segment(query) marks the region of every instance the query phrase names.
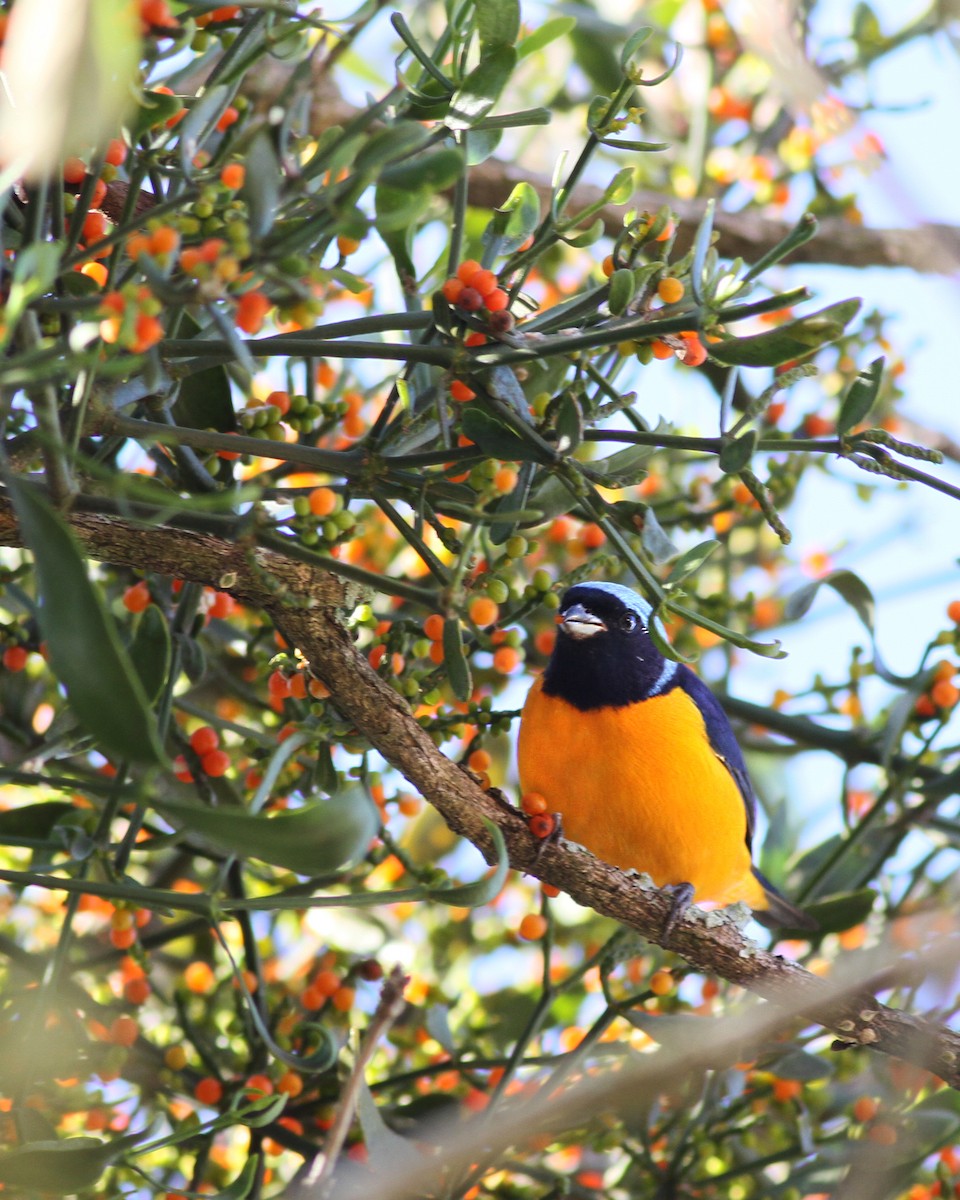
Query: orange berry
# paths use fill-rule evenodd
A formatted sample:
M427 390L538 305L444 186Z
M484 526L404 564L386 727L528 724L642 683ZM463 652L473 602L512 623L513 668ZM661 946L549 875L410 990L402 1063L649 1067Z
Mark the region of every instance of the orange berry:
M242 164L236 163L229 163L222 169L220 177L221 182L226 188L236 191L243 187L245 180L245 168Z
M803 420L802 425L803 432L809 437L813 438L826 436L830 434L834 431L834 425L832 421L818 414L812 413L806 415Z
M436 665L440 665L444 662L445 656L443 645L441 641L434 641L431 645L428 656L430 660Z
M452 276L446 280L442 286L441 291L445 299L451 304L456 304L460 296L464 289L464 282L455 276Z
M497 288L484 296L483 301L484 306L490 312L497 312L505 310L509 303L509 294L503 289Z
M803 1086L801 1082L797 1080L783 1079L778 1078L773 1081L772 1089L774 1098L777 1102L785 1103L798 1097L802 1092Z
M114 138L109 141L105 155L105 162L116 167L122 165L127 156L127 147L121 139Z
M135 340L130 348L136 353L142 353L160 341L164 335L163 326L159 318L142 313L135 320Z
M493 483L494 489L499 493L503 495L507 495L513 492L517 485L518 481L518 472L510 467L501 467L496 472L494 476Z
M2 658L3 667L12 672L18 672L24 669L28 658L28 652L23 646L11 646L4 650Z
M125 608L132 613L139 613L145 610L151 602L149 587L143 580L125 589L122 602Z
M581 533L581 540L584 546L589 549L595 549L605 544L606 540L606 535L599 525L593 523L589 523L583 526Z
M547 813L539 813L530 817L528 821L528 827L532 835L540 839L544 839L549 837L553 834L556 827L556 822L553 816Z
M223 1097L223 1086L214 1076L208 1076L198 1081L194 1088L194 1097L202 1104L208 1106L216 1105Z
M183 973L184 984L189 991L198 995L210 993L215 984L215 976L211 966L205 961L198 959L188 964Z
M482 296L487 297L497 288L497 277L493 271L486 269L479 269L470 280L470 286L479 292Z
M173 761L173 771L175 778L181 782L190 783L194 781L194 777L191 772L183 755L177 755Z
M449 387L449 392L452 400L459 402L467 402L475 398L476 394L467 384L460 380L455 379L450 382Z
M560 893L560 889L554 885L543 882L541 882L541 888L543 895L549 898L556 898Z
M681 280L674 277L664 277L659 282L657 286L658 297L666 304L671 304L679 302L685 293L684 285Z
M674 353L673 347L661 340L657 339L651 343L652 354L655 359L664 360L671 358Z
M112 225L106 216L98 210L90 210L84 220L82 228L82 236L84 243L88 245L101 240L107 236L112 229Z
M874 1098L867 1096L861 1096L854 1102L853 1109L853 1115L855 1120L861 1123L866 1123L873 1120L878 1114L880 1107L879 1102Z
M668 220L663 230L655 239L658 242L664 242L670 239L674 235L675 227L673 220Z
M524 794L521 798L521 808L529 816L545 813L548 808L548 803L546 799L542 794L535 792L530 792Z
M607 255L602 261L601 268L604 275L608 278L614 273L615 267L614 261L612 255Z
M495 624L499 616L499 607L490 597L478 596L470 601L468 610L471 620L479 626L486 626Z
M940 709L948 709L954 707L960 699L960 689L944 678L933 684L930 693L931 699Z
M108 270L101 262L89 262L80 267L80 273L93 280L97 285L101 287L105 286L108 280Z
M679 360L688 366L695 367L703 364L707 357L707 351L696 334L687 334L682 334L684 345L677 355Z
M918 697L914 705L914 711L917 716L923 720L929 719L937 715L937 709L930 695L924 693Z
M223 132L239 119L239 112L234 106L230 105L225 110L217 122L216 128L219 132Z
M311 987L325 998L329 998L337 992L342 985L342 979L338 973L330 969L325 969L318 972L312 981Z
M298 1095L303 1091L304 1085L302 1078L297 1072L289 1069L278 1081L276 1087L277 1092L294 1097Z
M423 631L426 637L432 641L437 642L441 640L443 636L444 624L444 618L439 614L432 614L427 617L423 623Z
M492 764L492 756L485 750L479 749L472 752L468 758L467 764L471 770L479 774L487 772Z
M355 989L347 985L343 985L331 996L331 1005L339 1012L347 1012L353 1007L355 996Z
M266 1074L254 1074L247 1079L245 1087L245 1094L247 1099L253 1100L257 1099L261 1096L268 1096L273 1094L274 1088L272 1080Z
M115 1044L130 1048L136 1042L140 1032L139 1025L135 1018L127 1014L122 1014L114 1019L110 1027L110 1040Z
M290 695L290 682L287 676L281 670L274 670L268 678L267 684L270 695L281 699L284 699Z
M889 1147L895 1145L898 1140L898 1131L894 1126L887 1123L879 1123L870 1127L867 1132L867 1138L875 1144Z
M548 921L542 914L529 913L522 918L518 930L519 936L526 940L541 940L545 935L548 928Z
M79 157L69 157L65 159L63 166L63 177L65 182L72 184L80 184L83 180L86 174L87 169L85 164Z
M949 604L946 611L948 618L956 624L960 624L960 600L955 600Z
M521 656L519 651L514 647L506 645L497 648L493 655L493 665L495 670L502 674L510 674L520 664Z
M655 996L664 996L673 990L674 984L672 973L668 970L661 969L653 973L649 982L649 987Z
M262 327L267 313L271 306L271 301L260 291L250 291L241 296L237 308L235 319L237 326L243 331L250 334L257 334Z
M312 490L308 497L308 501L311 513L318 517L326 517L334 511L337 501L337 493L328 487L319 487Z
M465 285L470 287L474 286L473 283L474 277L483 270L481 264L475 260L468 259L460 263L455 276Z
M219 747L219 734L212 726L206 725L196 730L190 737L190 745L194 752L200 757Z
M201 756L200 760L201 768L207 776L215 778L223 776L230 767L230 757L224 750L214 749Z
M132 926L125 928L111 928L109 939L111 944L114 948L124 950L129 949L136 943L137 937L136 929Z
M151 991L149 981L144 977L138 977L127 981L124 985L124 996L127 1002L136 1005L140 1005L144 1003L149 996Z
M342 235L337 236L337 245L340 255L345 258L356 252L361 243L358 239Z

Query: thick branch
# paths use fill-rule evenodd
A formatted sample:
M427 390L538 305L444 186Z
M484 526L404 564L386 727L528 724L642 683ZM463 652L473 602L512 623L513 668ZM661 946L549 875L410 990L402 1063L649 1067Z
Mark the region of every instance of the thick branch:
M97 514L75 513L69 519L75 534L92 558L139 567L230 590L241 602L264 609L309 660L312 669L330 688L336 706L361 734L439 810L452 830L474 842L490 860L495 852L485 821L497 823L503 833L512 866L560 887L578 902L632 927L658 945L671 898L584 852L559 843L545 848L530 835L522 815L507 810L438 750L401 697L375 673L354 647L336 613L357 603L356 587L281 554L245 548L205 533L143 525ZM868 1046L921 1065L960 1089L960 1035L923 1019L882 1005L871 995L838 998L832 986L799 966L762 950L748 939L729 916L693 911L675 929L668 947L701 971L716 974L771 1001L787 1004L854 1045ZM10 505L0 498L0 544L22 545Z

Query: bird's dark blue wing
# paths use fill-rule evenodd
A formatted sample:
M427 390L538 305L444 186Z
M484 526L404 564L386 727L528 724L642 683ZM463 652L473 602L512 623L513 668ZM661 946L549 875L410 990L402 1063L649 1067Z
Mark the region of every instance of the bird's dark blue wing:
M747 846L751 847L756 818L756 798L739 745L727 717L713 692L688 668L681 665L676 674L676 682L691 698L702 713L711 747L730 772L742 795L747 815Z

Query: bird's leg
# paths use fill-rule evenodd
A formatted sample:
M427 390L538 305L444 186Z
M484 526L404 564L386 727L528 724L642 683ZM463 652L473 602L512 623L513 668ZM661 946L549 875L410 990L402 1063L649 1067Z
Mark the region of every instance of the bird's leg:
M664 942L668 943L677 924L691 904L695 891L694 887L689 881L676 884L666 885L661 890L671 896L671 906L663 926L662 937Z
M544 837L539 839L540 843L536 851L534 859L534 866L538 865L548 845L553 845L559 842L562 836L562 814L559 812L552 814L553 822L553 827L549 834Z

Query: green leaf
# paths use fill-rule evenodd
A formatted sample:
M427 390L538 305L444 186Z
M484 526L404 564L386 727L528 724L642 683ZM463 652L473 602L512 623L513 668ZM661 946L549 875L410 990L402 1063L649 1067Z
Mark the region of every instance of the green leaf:
M396 1133L386 1124L369 1088L365 1081L361 1079L358 1090L357 1105L357 1114L369 1156L368 1169L373 1178L370 1195L375 1194L375 1177L392 1178L402 1177L404 1172L418 1175L423 1165L423 1157L413 1142Z
M517 47L518 58L522 59L541 50L555 40L568 34L575 28L577 21L574 16L560 16L545 21L527 36L521 39Z
M591 461L588 465L592 476L602 477L604 484L630 484L638 482L646 473L644 465L657 450L656 446L638 443L616 452L604 459Z
M474 883L431 889L427 893L429 899L455 907L476 907L490 903L498 896L504 885L510 869L509 858L502 832L493 822L484 818L484 825L494 842L496 851L496 862L495 869L487 875Z
M232 1182L212 1196L211 1200L246 1200L252 1191L256 1182L259 1165L259 1155L253 1154L248 1157L241 1170Z
M715 210L715 200L711 198L707 203L704 215L698 228L694 243L690 279L692 295L696 303L701 303L703 298L704 271L707 253L711 244Z
M7 481L25 543L34 555L40 601L39 624L49 648L50 666L66 689L69 702L79 721L95 736L99 745L112 755L135 762L162 764L165 758L147 696L100 595L87 577L83 559L68 527L34 489L11 477Z
M623 314L634 297L636 290L636 282L634 272L629 268L619 268L612 273L609 283L608 306L612 315L619 316Z
M242 196L248 206L251 235L256 239L264 238L273 227L277 214L283 177L279 161L270 135L264 128L255 136L246 150L245 175Z
M444 664L449 683L456 699L463 701L469 699L472 689L470 668L465 655L460 624L456 617L447 617L444 622L442 640L444 655Z
M110 1162L129 1148L130 1140L126 1138L106 1142L90 1137L72 1137L64 1139L37 1141L23 1145L0 1155L0 1182L7 1186L52 1195L64 1196L87 1190L95 1185Z
M172 414L177 425L188 428L211 429L221 432L234 432L237 428L236 418L228 375L225 366L215 366L186 376L181 382L175 403L172 407Z
M583 440L584 422L581 407L575 396L567 392L560 397L556 407L554 423L557 434L557 449L560 453L571 454L579 447Z
M853 841L848 833L835 834L803 854L791 869L789 877L791 893L795 895L805 891L810 881L817 879L814 894L831 896L860 889L864 880L873 879L899 838L897 831L875 827L859 834ZM816 904L805 900L804 910L816 915ZM832 865L826 869L826 863L832 861Z
M375 198L376 226L381 235L388 234L402 234L404 239L420 216L426 212L431 202L432 194L429 190L397 188L381 184L376 187ZM415 271L411 270L411 277L415 278Z
M818 922L817 936L841 932L862 923L871 913L878 893L874 889L868 887L829 896L815 903L804 906L804 911Z
M385 168L380 176L380 185L397 189L415 189L432 193L445 190L453 185L464 172L464 160L462 151L459 147L446 146L419 154L398 164Z
M881 356L874 360L865 371L860 372L848 390L841 403L837 424L837 430L840 435L844 435L861 422L865 420L875 404L881 384L885 359Z
M587 229L577 233L570 233L562 235L561 240L566 244L574 248L584 248L594 244L604 235L605 229L604 220L598 216Z
M183 109L185 103L179 96L160 93L147 89L143 93L137 106L128 119L123 127L131 143L135 144L152 129L167 121Z
M65 801L48 801L0 811L0 844L4 844L5 838L29 838L42 839L47 838L61 819L79 811L72 803Z
M832 1063L821 1056L798 1049L792 1049L778 1057L769 1067L779 1078L809 1082L831 1077L835 1072Z
M520 29L520 9L519 0L483 0L476 5L475 14L476 26L481 46L481 57L502 46L512 47L516 42Z
M33 242L17 253L8 297L4 306L3 322L11 327L18 321L29 304L51 289L58 273L64 246L62 242Z
M622 48L620 56L620 64L625 74L629 77L629 73L633 66L632 60L643 48L650 39L653 33L653 29L645 26L638 29L628 37Z
M710 540L702 542L686 551L678 558L665 582L667 586L677 584L698 570L702 565L716 550L720 545L720 541Z
M633 167L626 167L618 171L604 191L604 202L616 205L627 203L633 193L636 183L636 173Z
M660 524L653 510L648 507L644 515L642 534L642 540L643 548L656 565L660 565L674 558L678 553L677 548Z
M727 365L764 366L775 366L791 360L806 357L822 346L839 338L847 325L859 310L861 301L854 299L836 303L813 314L798 319L761 334L711 343L710 356Z
M509 81L517 61L517 51L511 46L503 45L483 57L478 65L468 75L451 99L446 124L452 130L467 129L490 111Z
M789 596L784 607L784 615L787 620L798 620L810 609L821 587L828 586L834 590L852 607L867 630L872 634L874 630L875 602L872 592L859 576L851 571L843 569L833 571L811 582Z
M461 427L463 432L483 453L495 458L508 461L526 460L531 457L530 448L525 441L506 424L474 404L465 408L461 417Z
M187 178L192 178L194 173L193 160L206 137L211 133L229 105L235 89L222 84L216 84L205 90L191 106L187 114L177 127L179 139L180 165Z
M483 235L483 244L487 246L496 242L501 254L513 253L534 232L540 222L540 203L538 194L531 184L523 181L516 185L502 207L494 211L488 226Z
M406 156L425 146L432 134L417 121L401 120L375 132L366 139L361 148L355 152L354 169L358 172L379 172L385 164Z
M718 465L725 474L736 474L746 468L751 461L760 436L756 430L752 429L735 440L726 442L723 446L718 457Z
M142 613L138 619L130 649L130 658L143 686L148 701L151 705L156 701L167 678L170 666L172 652L170 631L165 615L157 605L150 604Z
M176 826L223 851L243 857L251 857L303 875L317 875L338 870L357 860L366 850L378 826L377 811L360 787L352 787L327 800L309 804L299 809L282 811L273 816L225 807L213 808L187 801L165 799L153 801L153 806Z

